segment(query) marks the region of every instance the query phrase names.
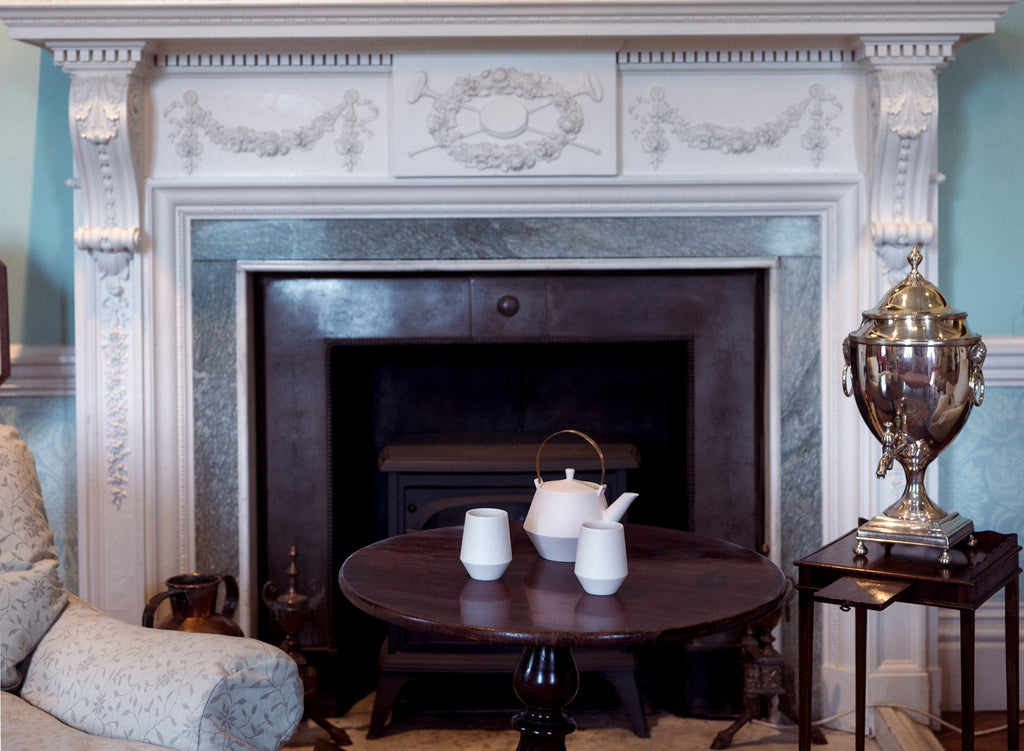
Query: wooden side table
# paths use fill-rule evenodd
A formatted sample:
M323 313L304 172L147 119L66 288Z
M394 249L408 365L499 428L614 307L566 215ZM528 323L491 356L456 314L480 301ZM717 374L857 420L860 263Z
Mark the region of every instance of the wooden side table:
M1016 534L1002 534L990 531L976 533L978 543L973 549L962 545L950 551L954 560L946 566L938 564L932 547L870 543L867 556L855 556L856 529L797 562L799 579L799 751L809 751L812 710L812 668L814 629L814 605L816 600L855 609L855 683L857 751L864 749L867 610L882 610L894 601L960 610L962 721L962 750L974 751L975 611L1001 589L1005 591L1005 629L1008 749L1019 749L1019 631L1018 546Z

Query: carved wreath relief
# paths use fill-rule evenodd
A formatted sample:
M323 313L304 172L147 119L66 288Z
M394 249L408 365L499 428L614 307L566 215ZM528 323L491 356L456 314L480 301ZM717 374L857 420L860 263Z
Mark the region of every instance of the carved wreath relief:
M811 152L812 163L817 166L821 165L828 142L828 133L839 134L839 129L833 122L842 110L842 105L834 96L826 94L821 85L811 85L806 98L789 106L772 120L750 129L706 123L690 123L668 100L662 87L652 87L647 95L639 96L627 110L636 124L632 131L633 136L650 156L650 164L656 168L662 163L671 145L669 136L673 136L688 147L704 150L716 150L728 154L739 154L752 152L759 148L776 148L788 134L798 129L806 119L807 124L801 137L801 145Z
M199 105L197 92L190 90L185 92L181 100L173 102L163 111L163 118L174 127L170 137L187 173L192 175L204 150L199 135L204 135L215 145L225 151L255 154L262 157L272 157L286 155L294 149L307 150L312 148L328 133L338 128L341 134L334 143L337 152L342 158L345 167L350 173L358 163L363 147L363 139L373 138L373 133L367 125L378 117L379 109L371 100L361 97L356 90L350 89L345 92L341 103L298 128L275 131L242 126L226 127L210 111Z
M427 130L435 143L409 152L410 159L435 148L440 148L461 165L479 170L499 170L503 172L520 172L533 168L540 162L552 162L560 158L567 147L572 146L600 155L600 148L577 141L586 122L578 97L585 96L596 102L603 100L603 88L597 74L586 72L578 90L570 91L548 75L536 72L522 72L512 67L498 67L475 74L462 75L443 92L434 91L429 86L427 73L422 71L409 83L406 102L413 105L426 96L434 100L426 121Z

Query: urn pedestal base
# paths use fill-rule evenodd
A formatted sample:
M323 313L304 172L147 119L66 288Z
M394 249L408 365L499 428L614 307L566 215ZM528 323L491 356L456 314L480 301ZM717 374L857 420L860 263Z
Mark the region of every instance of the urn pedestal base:
M898 543L929 546L943 549L938 560L944 564L949 562L948 549L966 539L973 538L974 526L972 521L955 512L949 512L939 518L919 521L895 518L882 513L859 526L856 534L857 544L855 551L859 556L866 553L863 543L867 541L879 542L887 544Z

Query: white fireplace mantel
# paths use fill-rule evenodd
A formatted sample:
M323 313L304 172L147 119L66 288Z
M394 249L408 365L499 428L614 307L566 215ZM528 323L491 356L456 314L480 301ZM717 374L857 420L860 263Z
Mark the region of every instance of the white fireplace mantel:
M3 3L3 19L14 37L35 42L147 40L157 42L246 40L251 41L286 40L409 41L458 38L572 40L575 45L596 39L610 39L626 44L642 39L850 39L866 35L953 35L966 40L993 32L995 22L1013 2L994 0L625 0L526 0L514 3L503 0L304 0L286 3L270 0L26 0Z
M1011 0L562 0L558 2L485 0L299 1L173 0L0 0L0 17L12 37L47 48L72 81L69 108L74 157L76 278L76 391L82 595L131 622L166 577L192 568L196 559L193 396L190 221L199 218L567 214L814 215L821 221L821 328L806 333L820 340L821 494L820 540L829 539L884 507L887 490L871 480L877 453L851 402L841 398L841 339L901 274L910 245L924 248L926 276L935 280L941 249L936 246L938 72L953 60L957 46L991 32ZM938 709L935 623L919 613L904 612L901 629L872 640L870 690L874 699ZM551 104L563 120L540 125L516 105L481 114L482 141L453 137L428 117L431 100L467 104L465 86L492 86L495 74L525 77L518 91ZM255 602L250 555L245 347L240 337L238 446L239 508L239 562L243 622L251 622ZM852 703L852 623L827 613L822 673L832 710ZM769 495L775 497L786 457L780 457L778 371L788 365L769 355ZM548 131L547 147L512 145L528 126ZM245 318L245 262L239 264L238 321Z

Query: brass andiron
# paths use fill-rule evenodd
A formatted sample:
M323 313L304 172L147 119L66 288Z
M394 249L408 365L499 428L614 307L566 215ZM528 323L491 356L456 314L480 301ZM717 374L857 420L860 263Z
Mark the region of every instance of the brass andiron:
M284 593L280 593L274 581L267 581L262 588L262 599L286 634L280 646L297 664L304 691L305 704L304 719L310 719L327 732L332 742L317 739L315 751L327 751L351 744L351 740L345 730L336 726L310 707L311 700L318 690L316 668L310 665L300 650L298 635L307 617L324 597L322 582L313 579L309 584L309 595L298 592L297 583L299 571L297 564L298 550L293 545L289 552L290 563L286 572L288 576L288 587Z
M783 656L775 649L773 632L783 613L783 605L746 628L748 633L741 639L744 676L743 709L739 717L727 728L718 733L711 744L712 749L720 750L729 748L737 731L747 724L759 718L770 703L775 699L778 710L795 724L799 724L797 709L794 705L796 694L792 669L785 664ZM820 728L812 725L811 740L813 744L823 745L828 743Z

